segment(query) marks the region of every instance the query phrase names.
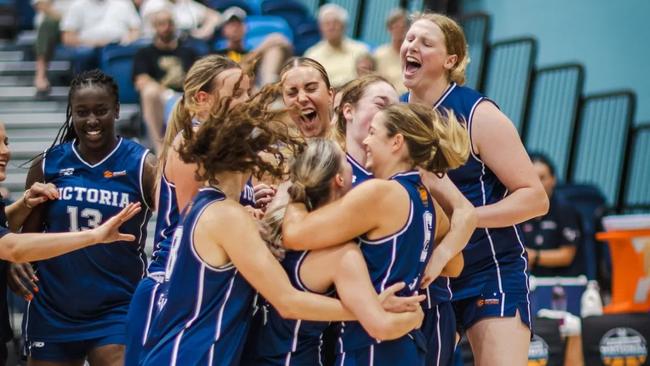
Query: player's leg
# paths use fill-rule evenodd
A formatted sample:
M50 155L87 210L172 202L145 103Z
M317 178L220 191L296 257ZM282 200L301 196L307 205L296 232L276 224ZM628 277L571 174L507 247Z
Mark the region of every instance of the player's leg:
M124 361L125 347L123 343L123 338L121 335L122 340L121 341L117 339L119 337L107 337L97 343L96 346L89 350L88 355L88 361L91 366L124 366Z
M519 366L527 364L530 341L530 330L526 324L522 321L518 310L514 317L499 317L485 318L480 320L468 329L467 334L472 350L476 366L500 365L501 366Z

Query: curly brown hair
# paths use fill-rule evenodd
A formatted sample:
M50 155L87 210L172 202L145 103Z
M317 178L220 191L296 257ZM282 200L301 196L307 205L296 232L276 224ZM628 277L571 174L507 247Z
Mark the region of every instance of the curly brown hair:
M287 159L285 154L288 149L293 156L303 151L304 139L291 133L289 127L283 119L286 110L272 110L269 106L277 98L278 86L275 84L266 86L249 101L230 108L231 97L222 98L217 109L210 116L207 121L203 122L195 133L191 128L184 130L186 140L179 152L181 159L187 163L197 163L196 179L200 181L207 181L211 184L218 184L214 177L218 173L229 171L250 173L259 178L266 175L276 178L283 178L286 174ZM269 160L269 156L275 157Z

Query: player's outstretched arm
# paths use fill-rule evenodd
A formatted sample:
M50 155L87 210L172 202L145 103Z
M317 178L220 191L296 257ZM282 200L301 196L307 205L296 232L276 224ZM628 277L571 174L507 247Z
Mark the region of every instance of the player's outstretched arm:
M133 203L128 205L119 213L108 220L97 228L77 232L57 233L27 233L19 234L9 233L0 238L0 258L13 262L27 262L52 258L93 244L117 241L132 241L136 238L132 235L119 233L119 227L140 211L140 203Z

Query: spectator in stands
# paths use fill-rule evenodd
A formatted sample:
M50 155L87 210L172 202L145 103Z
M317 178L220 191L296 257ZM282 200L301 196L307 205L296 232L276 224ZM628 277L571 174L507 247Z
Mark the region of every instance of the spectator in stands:
M195 51L182 45L177 36L172 12L167 7L155 13L150 17L155 33L152 44L139 50L134 57L133 76L135 88L139 92L143 118L146 124L148 135L156 151L160 152L161 148L163 129L163 115L165 103L177 92L181 92L185 75L197 58Z
M321 6L318 16L319 28L323 39L305 52L305 57L311 58L322 64L325 68L330 78L333 87L338 87L350 80L354 79L356 75L355 68L355 62L360 55L370 52L368 46L361 42L350 39L345 36L345 32L349 16L347 11L339 5L333 4L328 4Z
M376 60L370 53L366 53L361 55L356 59L355 66L356 76L359 77L366 75L371 74L376 72Z
M185 36L190 36L194 38L208 41L212 39L216 29L222 22L222 16L216 11L208 7L197 1L191 0L143 0L140 7L140 11L143 21L143 32L145 37L152 37L155 33L149 18L160 9L169 7L174 15L174 20L177 28L183 34L181 38Z
M387 79L397 90L400 95L408 91L403 84L402 75L401 62L399 52L409 26L408 13L403 9L393 9L389 15L386 22L386 26L391 38L390 43L385 44L377 48L374 54L377 64L377 73Z
M34 84L37 96L42 97L46 96L49 92L50 88L50 83L47 75L47 71L49 62L53 57L56 45L61 42L59 27L61 17L69 6L70 0L58 0L55 2L52 0L32 0L31 4L35 9L37 13L35 19L35 27L37 30L37 36L35 45L36 65Z
M245 38L247 30L245 22L246 12L242 9L238 7L230 7L224 11L223 15L225 20L222 29L222 35L227 41L225 48L217 49L216 53L224 56L232 60L241 64L245 64L253 61L259 58L258 79L258 85L265 85L277 81L279 70L283 63L291 53L291 45L288 39L279 33L273 33L269 35L263 40L259 46L251 50L247 49L245 43Z
M85 70L89 70L99 66L99 52L101 48L111 43L129 44L139 38L141 22L135 7L131 1L117 0L74 0L61 20L62 41L66 48L62 53L73 62L73 68L76 73Z
M564 276L577 275L571 265L574 261L576 251L580 241L580 235L578 215L574 208L568 203L553 193L556 184L555 169L549 158L542 154L534 153L531 157L534 167L549 197L550 207L546 215L532 219L522 225L530 263L531 273L536 276Z

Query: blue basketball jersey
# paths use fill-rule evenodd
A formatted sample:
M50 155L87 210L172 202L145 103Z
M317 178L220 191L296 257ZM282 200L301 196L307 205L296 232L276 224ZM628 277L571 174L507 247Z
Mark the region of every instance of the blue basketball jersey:
M454 300L482 295L494 299L493 303L498 304L503 308L505 292L528 294L527 265L527 258L520 230L517 225L503 228L477 228L463 252L465 263L464 268L460 276L451 280ZM448 172L449 177L468 200L476 207L497 203L507 195L507 189L498 178L472 149L466 164ZM494 103L476 91L465 87L452 83L434 105L439 111L451 110L458 118L466 123L471 142L473 117L476 107L483 101Z
M96 227L114 215L131 202L142 202L142 211L120 227L121 232L136 236L135 242L123 242L95 245L50 259L36 262L35 266L40 280L39 285L40 290L28 304L23 323L26 340L32 335L42 340L59 342L82 340L116 334L124 334L124 323L131 297L139 280L145 275L146 259L143 249L146 239L146 223L150 216L150 211L145 201L142 183L145 160L148 150L134 142L120 138L114 150L98 163L90 164L83 160L72 142L53 147L45 153L43 161L44 181L55 185L59 192L59 199L46 202L45 207L45 232L62 232L77 231Z
M148 341L152 346L143 361L143 365L238 365L250 322L254 291L232 263L216 268L202 261L195 251L193 238L195 227L205 209L211 204L225 199L225 195L216 188L200 188L190 205L186 209L182 224L175 231L164 281L162 285L163 291L157 300L158 310L152 322Z
M352 186L354 187L365 181L373 178L372 173L368 171L350 155L346 153L346 159L350 164L352 168Z
M168 180L163 171L159 184L158 209L158 215L156 219L155 235L154 240L154 247L150 264L148 270L150 274L164 272L174 230L178 224L180 215L176 197L176 188L174 184Z
M396 233L385 238L370 240L364 236L359 238L359 245L367 264L372 283L378 293L393 284L399 282L405 282L408 286L397 294L407 296L419 290L422 275L432 251L431 241L435 230L435 210L432 199L426 189L422 184L419 172L411 171L390 177L405 188L409 194L410 208L408 220L402 229ZM339 339L339 352L343 353L375 344L375 347L381 347L381 343L369 336L358 322L343 322ZM424 340L420 330L412 330L409 335L414 338L418 344L424 346Z
M284 319L268 302L263 303L265 314L263 324L249 335L249 348L246 352L253 355L246 355L252 359L247 364L254 365L305 366L318 365L320 361L320 351L323 333L330 323L324 322ZM294 288L303 291L317 293L308 289L303 283L300 277L300 269L309 251L287 251L281 264L287 273ZM335 291L330 291L321 295L332 295Z

